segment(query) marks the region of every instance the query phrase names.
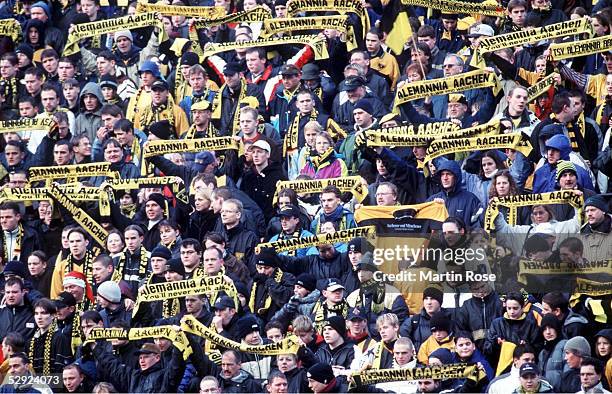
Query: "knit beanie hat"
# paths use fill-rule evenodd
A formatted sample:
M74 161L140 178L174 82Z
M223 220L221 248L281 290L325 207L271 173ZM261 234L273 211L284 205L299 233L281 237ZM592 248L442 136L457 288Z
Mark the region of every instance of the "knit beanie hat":
M591 206L595 207L601 210L606 213L608 212L608 205L604 197L600 195L596 195L589 197L585 202L584 207Z
M341 316L333 316L328 318L326 322L324 323L324 327L329 326L336 331L343 337L345 337L347 329L346 328L346 324L345 319Z
M430 322L430 327L431 331L445 331L450 334L451 328L450 321L448 317L445 313L441 312L437 312L431 317Z
M575 165L570 161L559 161L557 164L556 180L558 181L561 176L562 176L564 172L568 171L572 171L575 175L577 175L577 171Z
M440 289L433 287L427 287L423 292L423 299L427 298L428 297L435 299L437 301L442 305L443 301L443 293Z
M567 341L564 347L564 352L569 351L577 355L582 357L587 356L591 356L591 348L589 343L583 336L577 336L572 338Z
M106 281L99 285L97 290L97 294L108 301L114 304L117 304L121 302L121 291L119 286L116 282L112 281Z

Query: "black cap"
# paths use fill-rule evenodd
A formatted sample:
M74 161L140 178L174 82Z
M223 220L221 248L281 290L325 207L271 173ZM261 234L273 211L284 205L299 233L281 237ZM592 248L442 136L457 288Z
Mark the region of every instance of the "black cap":
M363 77L359 76L352 76L345 79L343 88L341 89L344 91L350 91L366 85L366 81Z
M116 77L109 74L104 74L100 79L100 80L99 84L100 88L106 87L110 87L116 90L117 90L118 86Z
M181 63L180 61L181 66L184 65L192 66L197 64L199 63L199 59L198 55L193 52L185 52L181 57Z
M343 337L346 335L346 322L344 318L344 317L336 315L337 316L332 316L330 317L324 322L323 327L325 327L329 326L336 331Z
M248 315L236 321L236 329L237 335L240 339L244 339L247 335L255 331L259 332L261 330L259 325L256 319L253 315Z
M171 251L167 248L165 246L157 245L159 246L155 247L151 253L151 258L156 257L160 257L166 260L170 260L172 258Z
M312 63L308 63L302 67L302 73L301 80L321 80L320 69L316 64Z
M444 294L440 289L433 287L427 287L423 292L423 299L424 299L428 297L432 298L436 300L442 305L443 301Z
M262 248L256 256L255 261L256 265L262 265L277 268L280 264L280 260L277 254L273 248Z
M13 260L8 263L5 267L3 273L5 276L8 274L17 276L23 279L24 279L29 276L28 273L27 269L25 264L19 261L15 260Z
M220 296L216 301L213 307L213 309L218 310L222 310L228 308L232 308L236 309L236 305L234 301L231 297L227 296Z
M307 373L307 377L320 383L324 384L328 384L335 379L334 372L330 364L326 363L317 363L308 369Z
M445 313L441 312L434 313L430 319L430 327L431 331L445 331L450 334L451 329L451 325L448 317Z
M350 309L348 313L347 320L350 320L349 321L358 319L361 320L367 320L367 312L365 308L361 307L355 307L351 309Z
M72 294L68 292L63 292L58 295L58 296L54 301L55 305L57 309L60 309L71 306L76 306L77 303L76 300Z
M294 65L290 64L287 64L282 66L279 74L283 76L298 75L300 74L300 71L298 67Z
M281 217L292 217L299 218L300 216L300 211L298 207L292 204L284 206L279 212L278 215Z
M185 269L183 264L180 258L173 258L169 260L168 260L166 264L166 269L171 272L175 272L183 276L184 278L185 274Z
M368 243L366 239L362 237L352 238L348 243L347 248L348 253L349 252L353 252L364 253L368 251L369 250L368 245Z
M226 64L223 70L223 74L226 75L234 75L243 71L243 69L239 62L231 62Z
M153 343L144 343L141 348L135 352L136 355L147 354L161 354L161 350L157 344Z
M520 367L519 374L522 378L523 377L527 375L540 375L540 371L537 365L533 363L525 363Z
M160 120L162 121L155 122L150 125L148 129L150 134L152 134L163 140L167 140L176 135L174 130L174 126L170 124L169 120Z
M152 91L161 90L169 90L169 86L167 82L164 80L158 79L152 84L151 89Z
M304 288L310 292L314 291L316 288L316 283L317 281L315 276L309 273L303 273L299 275L298 275L296 279L296 284Z

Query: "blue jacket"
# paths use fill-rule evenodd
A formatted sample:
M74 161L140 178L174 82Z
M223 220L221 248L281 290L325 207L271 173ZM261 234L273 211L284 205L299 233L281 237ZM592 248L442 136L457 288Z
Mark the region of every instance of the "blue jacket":
M436 198L442 198L445 202L446 207L450 216L460 217L465 222L468 227L482 227L483 215L484 210L480 201L477 196L470 192L462 189L462 172L460 166L454 161L444 159L439 161L435 177L439 180L441 172L444 170L449 171L455 175L455 186L449 191L444 190L429 197L427 201L432 201Z
M533 190L534 193L542 193L555 191L557 188L556 172L557 172L556 164L552 165L547 162L534 173ZM559 134L552 136L547 142L545 146L559 150L561 153L561 160L569 161L570 159L571 147L569 139L564 135ZM574 165L577 171L577 183L586 189L594 190L594 187L587 171L578 165Z

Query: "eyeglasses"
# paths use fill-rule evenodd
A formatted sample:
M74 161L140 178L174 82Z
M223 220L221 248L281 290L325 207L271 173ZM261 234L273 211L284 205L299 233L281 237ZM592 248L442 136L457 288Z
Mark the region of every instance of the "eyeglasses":
M379 192L375 194L376 197L388 195L393 195L393 193L391 192Z

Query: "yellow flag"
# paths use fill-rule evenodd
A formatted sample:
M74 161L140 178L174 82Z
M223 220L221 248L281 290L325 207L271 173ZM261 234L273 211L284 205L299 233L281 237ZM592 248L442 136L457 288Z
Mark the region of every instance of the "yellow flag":
M506 340L502 343L501 348L499 360L495 376L499 376L512 362L513 356L513 352L517 345L513 343Z
M409 20L407 12L403 11L398 14L396 18L392 29L389 33L386 39L386 43L389 47L396 55L400 55L403 51L404 45L410 38L413 34Z

